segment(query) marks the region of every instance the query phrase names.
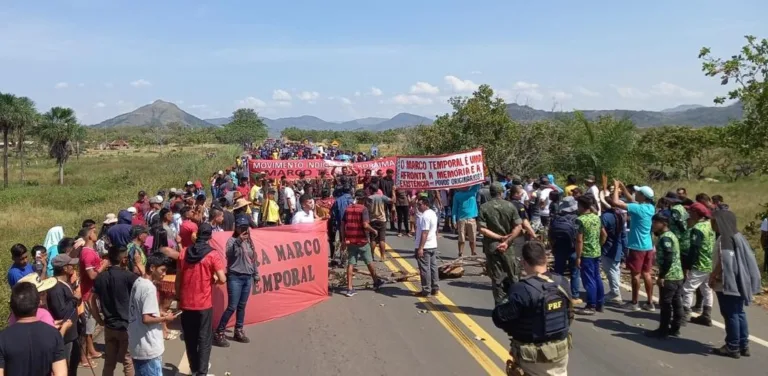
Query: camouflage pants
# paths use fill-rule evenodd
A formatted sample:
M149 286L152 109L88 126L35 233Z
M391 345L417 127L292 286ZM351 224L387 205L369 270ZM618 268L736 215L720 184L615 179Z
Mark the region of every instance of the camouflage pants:
M483 243L483 250L486 257L486 271L491 279L493 298L497 306L507 296L507 292L511 284L519 281L519 266L516 259L513 247L508 248L506 252L496 252L497 242L491 243Z

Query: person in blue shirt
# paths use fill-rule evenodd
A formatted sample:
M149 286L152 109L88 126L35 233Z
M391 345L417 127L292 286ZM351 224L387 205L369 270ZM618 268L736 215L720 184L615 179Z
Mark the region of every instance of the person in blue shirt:
M28 249L22 244L16 244L11 247L11 253L13 262L7 274L7 280L11 288L20 280L25 276L34 272L33 266L28 262L29 254Z
M476 242L477 226L476 219L478 215L478 203L477 198L481 185L477 184L470 187L455 190L453 195L452 210L452 219L456 226L458 237L458 257L462 257L464 248L465 242L469 242L470 251L472 256L476 256Z
M605 297L606 302L616 303L621 304L620 280L621 272L620 265L627 246L627 235L625 230L626 222L626 213L622 210L611 207L605 199L603 193L600 193L600 199L602 206L601 223L605 231L601 236L602 252L602 265L607 277L610 292Z
M652 218L655 213L654 193L651 187L645 186L636 186L634 198L622 181L614 180L615 189L610 203L613 207L627 211L629 218L629 233L627 239L627 252L626 264L632 276L632 301L626 304L625 308L632 311L637 311L641 309L638 304L639 298L640 279L642 275L648 300L643 309L650 312L656 311L652 300L654 287L651 275L655 254L651 233ZM620 192L624 197L626 202L619 200Z
M47 259L52 260L55 256L59 254L58 249L58 245L60 241L64 238L64 231L62 226L56 226L49 229L44 240L43 245L47 251ZM48 263L46 270L46 276L53 276L53 267L51 263Z

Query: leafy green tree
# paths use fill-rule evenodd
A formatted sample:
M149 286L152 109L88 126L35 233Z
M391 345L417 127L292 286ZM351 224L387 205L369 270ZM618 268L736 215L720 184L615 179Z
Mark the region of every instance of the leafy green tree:
M259 140L265 139L268 135L267 126L253 109L242 108L233 112L233 120L217 131L217 138L220 142L227 143L235 143L239 144L250 143Z
M21 159L21 180L24 181L24 167L23 152L24 136L31 126L33 126L37 120L38 115L33 101L26 97L18 97L12 94L7 94L0 93L0 128L3 133L3 146L4 187L8 187L8 164L9 134L13 132L17 135L18 148Z
M75 112L70 108L54 107L42 116L42 120L38 128L37 133L41 140L49 144L49 154L51 158L55 158L59 168L59 184L64 185L64 166L67 161L74 151L73 141L79 139L84 136L85 131L82 126L78 124Z
M706 76L719 78L722 85L731 85L732 89L724 96L719 96L714 99L715 103L721 104L728 100L739 100L745 112L742 119L732 124L734 128L729 132L735 143L730 146L744 156L757 161L760 165L761 170L768 171L768 102L768 84L765 79L768 74L768 40L747 35L745 44L738 53L726 59L713 57L710 48L704 47L700 50L699 57L702 61L702 69Z

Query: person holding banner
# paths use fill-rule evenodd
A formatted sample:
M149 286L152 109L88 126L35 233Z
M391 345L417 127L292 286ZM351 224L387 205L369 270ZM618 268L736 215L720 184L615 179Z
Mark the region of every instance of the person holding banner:
M486 270L491 279L493 296L496 305L500 304L507 295L506 283L518 281L518 267L514 252L507 252L509 241L520 235L522 228L522 221L516 208L512 203L501 198L504 188L500 183L493 183L490 188L491 200L481 205L478 217L478 225L483 236L483 251L486 257Z

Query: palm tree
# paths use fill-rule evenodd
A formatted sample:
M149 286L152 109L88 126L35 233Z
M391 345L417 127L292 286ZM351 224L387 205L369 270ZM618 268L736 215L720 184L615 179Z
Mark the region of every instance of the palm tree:
M15 134L16 132L18 152L20 163L20 180L23 184L25 180L24 144L28 133L35 127L39 120L40 116L36 109L33 101L26 97L17 97L16 115L16 123L13 128Z
M19 143L19 151L22 159L21 174L22 182L24 178L23 144L25 132L36 122L38 115L33 101L26 97L16 97L15 95L7 93L0 93L0 128L3 134L3 164L4 170L3 179L4 187L7 188L8 184L8 164L9 136L10 132L16 132Z
M70 108L54 107L43 115L37 131L39 136L43 142L47 142L49 146L49 154L51 158L55 158L59 168L59 183L63 185L64 181L64 165L74 150L72 141L78 139L83 131L82 127L78 124L75 112Z

